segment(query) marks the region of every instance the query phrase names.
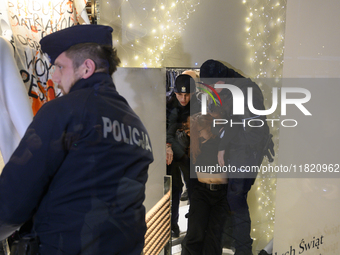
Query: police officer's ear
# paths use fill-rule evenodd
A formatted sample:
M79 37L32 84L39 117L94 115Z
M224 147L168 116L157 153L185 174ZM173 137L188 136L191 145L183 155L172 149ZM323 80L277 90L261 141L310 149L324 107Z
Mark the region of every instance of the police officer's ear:
M93 60L89 59L86 59L82 65L81 68L82 68L81 73L82 71L82 78L85 79L89 78L94 72L95 74L96 69L96 65Z

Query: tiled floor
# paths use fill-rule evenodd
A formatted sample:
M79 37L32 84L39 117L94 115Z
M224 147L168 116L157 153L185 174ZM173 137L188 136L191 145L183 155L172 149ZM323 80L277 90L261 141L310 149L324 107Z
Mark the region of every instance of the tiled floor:
M187 201L182 201L180 202L179 215L179 220L178 224L180 229L180 237L176 240L173 239L172 254L173 255L179 255L181 252L181 244L180 244L184 237L187 229L187 218L185 218L185 214L187 213L189 209L189 205L187 205Z

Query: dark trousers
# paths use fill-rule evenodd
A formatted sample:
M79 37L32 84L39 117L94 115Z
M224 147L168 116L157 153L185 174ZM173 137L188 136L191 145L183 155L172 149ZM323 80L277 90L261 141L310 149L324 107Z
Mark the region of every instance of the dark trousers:
M212 191L197 184L194 186L191 198L188 220L188 226L187 233L182 243L182 255L209 255L213 254L215 255L222 254L222 248L221 241L223 228L223 224L228 216L227 189L215 191Z
M228 191L227 195L227 199L230 209L232 217L231 221L228 222L232 224L232 235L234 240L235 254L252 254L252 238L250 237L251 227L251 221L249 213L249 209L247 201L247 194L251 187L254 182L254 179L244 179L237 178L233 179L229 179Z
M188 157L187 159L179 161L174 161L171 165L167 167L167 174L172 176L172 206L171 210L172 214L171 219L171 223L173 226L177 224L178 223L180 198L183 190L183 184L181 176L183 173L183 178L187 188L189 200L190 200L192 191L191 189L190 172L190 162Z
M234 173L229 175L228 182L228 190L227 199L230 209L232 217L232 234L234 241L235 255L252 255L252 245L253 241L250 235L251 229L251 221L249 213L249 209L247 201L247 197L248 193L255 181L257 173ZM236 166L238 170L240 167L253 166L260 165L263 158L262 154L255 151L237 151L238 155L243 155L238 158L243 160L234 160L234 162L232 157L229 162L231 166Z

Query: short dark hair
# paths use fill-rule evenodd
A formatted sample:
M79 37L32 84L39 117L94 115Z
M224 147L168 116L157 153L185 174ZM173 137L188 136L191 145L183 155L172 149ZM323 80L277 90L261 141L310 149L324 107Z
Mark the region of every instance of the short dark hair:
M66 56L71 59L72 59L74 68L75 69L79 68L87 58L93 60L96 66L96 70L102 69L105 72L111 75L116 71L121 61L117 55L116 49L108 45L100 45L96 43L82 43L71 46L68 50L65 51Z

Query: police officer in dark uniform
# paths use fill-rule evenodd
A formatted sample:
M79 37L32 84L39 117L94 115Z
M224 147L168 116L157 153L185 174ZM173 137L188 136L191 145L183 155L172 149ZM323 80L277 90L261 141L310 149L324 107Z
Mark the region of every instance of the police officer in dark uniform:
M187 187L189 200L191 195L190 166L189 149L190 143L190 139L186 132L189 132L190 126L188 120L191 113L197 113L200 108L196 93L196 87L194 79L189 74L181 74L176 78L174 91L179 105L173 109L169 117L169 125L167 131L167 164L169 165L167 169L168 173L172 175L172 214L171 218L172 232L172 237L179 237L180 231L178 224L180 199L182 192L183 184L181 176L182 175Z
M221 138L218 155L219 166L231 166L238 171L228 173L228 185L227 198L230 208L232 216L232 234L234 241L233 246L236 248L235 255L252 255L252 240L250 236L251 227L251 223L247 201L247 195L255 181L257 173L239 171L245 167L259 166L262 162L264 156L266 155L271 158L269 150L274 154L273 148L273 144L267 123L265 120L266 116L255 116L251 113L245 99L244 111L244 115L233 115L233 98L231 92L227 89L216 89L221 99L222 105L211 110L219 113L217 119L227 119L228 123L233 122L234 126L228 125L223 125L223 131L219 130L221 134ZM253 88L253 100L254 108L260 110L264 110L263 97L262 92L258 85L250 80L244 77L234 70L215 60L210 59L203 63L200 69L200 74L201 80L211 84L217 83L226 84L231 84L237 87L242 91L245 98L248 96L247 88ZM253 127L241 124L252 118L262 119L265 124L261 127ZM228 162L223 161L227 155ZM216 124L217 129L222 127Z
M41 40L41 49L48 54L56 68L52 78L65 94L43 105L34 118L21 142L4 168L0 178L0 240L4 239L26 222L33 218L33 226L29 234L39 239L38 250L40 255L67 254L127 254L141 254L144 244L144 235L146 230L144 201L148 167L153 160L152 149L148 133L139 118L130 107L125 99L116 92L111 76L120 62L115 49L112 49L112 28L99 25L78 25L48 35Z

